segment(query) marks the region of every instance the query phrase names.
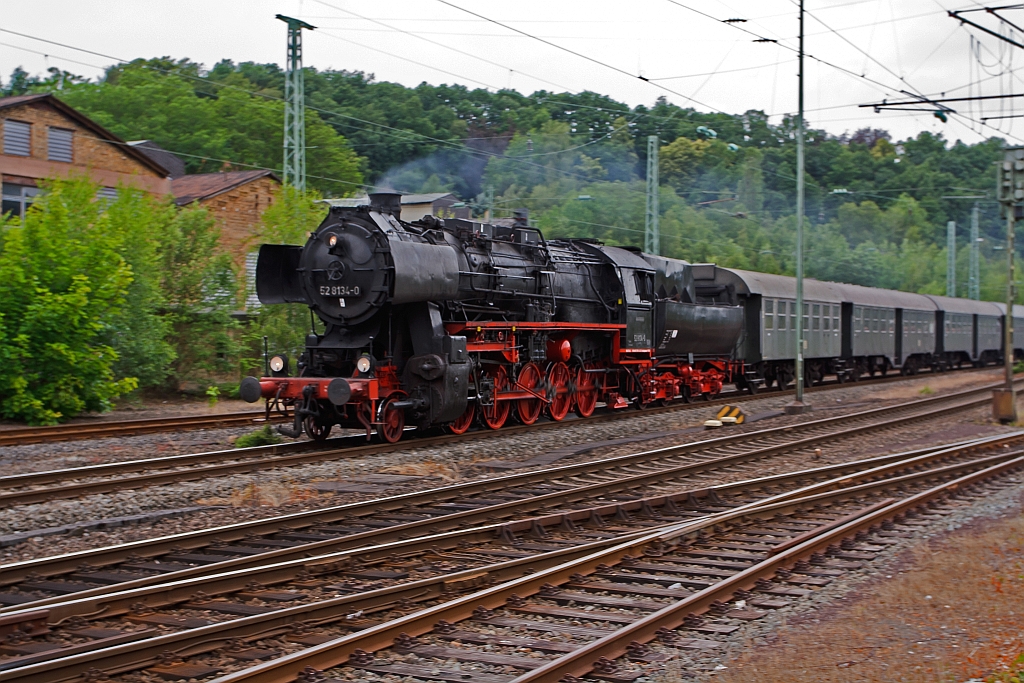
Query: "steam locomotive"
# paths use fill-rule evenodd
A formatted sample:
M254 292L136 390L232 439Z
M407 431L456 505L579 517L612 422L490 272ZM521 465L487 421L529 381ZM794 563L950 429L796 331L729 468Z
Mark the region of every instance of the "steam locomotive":
M245 401L267 400L267 409L291 409L295 422L281 431L297 438L303 429L314 440L325 440L334 425L376 431L385 442L398 442L407 426L441 426L460 434L476 423L498 430L512 418L529 425L543 416L562 421L571 410L581 417L591 416L600 402L613 409L717 395L728 382L754 391L762 380L734 355L744 327L744 312L731 285L696 282L691 264L585 239L547 240L521 216L509 226L427 216L412 222L401 221L399 194L377 193L359 207L334 207L304 246L262 244L258 254L256 292L262 304L297 303L307 304L325 326L323 333L310 332L294 375L285 356L271 358L267 377L247 377L239 388Z
M294 424L281 432L323 440L335 425L375 431L388 443L400 439L406 426L441 427L462 434L477 422L497 430L512 418L529 425L544 415L557 422L573 411L580 417L590 417L600 402L613 409L716 396L729 382L751 392L776 384L781 390L794 380L797 316L802 316L806 384L820 383L827 375L845 381L895 370L905 374L1003 362L1007 312L1003 304L805 280L803 310L797 311L794 278L680 261L585 239L548 240L521 215L508 226L429 216L410 222L400 220L400 195L380 192L358 207L335 207L303 246L262 244L257 262L256 291L262 304L303 303L326 325L323 334L309 333L294 377L285 356L273 357L266 377L243 379L239 393L250 403L267 398L267 409L293 410ZM1012 354L1024 358L1024 307L1013 306Z

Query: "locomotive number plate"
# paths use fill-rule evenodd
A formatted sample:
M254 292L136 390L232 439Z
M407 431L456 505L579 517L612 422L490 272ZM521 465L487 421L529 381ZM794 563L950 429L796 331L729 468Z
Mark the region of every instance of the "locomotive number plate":
M332 286L323 285L318 289L321 296L359 296L360 292L360 286L346 286L342 285Z

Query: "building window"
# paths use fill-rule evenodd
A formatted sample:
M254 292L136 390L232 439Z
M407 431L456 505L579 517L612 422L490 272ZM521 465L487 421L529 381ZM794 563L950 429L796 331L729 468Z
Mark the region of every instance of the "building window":
M73 161L73 131L65 129L50 127L48 130L48 160L52 161L67 162L69 163Z
M4 154L23 156L29 156L31 151L31 124L24 122L9 120L4 120Z
M17 185L9 183L3 183L2 188L2 214L10 214L19 217L23 217L27 209L33 202L35 197L41 191L37 187Z

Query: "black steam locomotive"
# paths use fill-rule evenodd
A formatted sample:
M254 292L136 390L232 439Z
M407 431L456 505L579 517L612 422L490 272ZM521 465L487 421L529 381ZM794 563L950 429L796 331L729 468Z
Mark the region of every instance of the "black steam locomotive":
M255 283L261 303L306 303L324 323L324 334L309 333L294 376L282 356L272 358L269 377L244 379L241 390L244 399L294 411L294 426L281 430L297 437L303 428L312 439L325 439L334 424L377 431L386 442L397 442L406 426L444 426L454 433L466 432L477 420L495 430L511 418L530 425L544 415L559 421L570 412L589 417L600 401L613 409L717 394L727 382L754 390L759 381L734 354L744 326L744 310L730 284L696 283L690 264L584 239L548 240L522 218L507 226L429 216L413 222L400 221L400 194L370 194L368 205L333 208L304 246L261 245Z

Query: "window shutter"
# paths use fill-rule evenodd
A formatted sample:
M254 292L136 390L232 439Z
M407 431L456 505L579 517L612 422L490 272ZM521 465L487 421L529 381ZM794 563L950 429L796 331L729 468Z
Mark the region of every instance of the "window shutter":
M4 120L4 154L23 156L29 156L31 148L31 124L24 122L9 120Z
M246 309L249 311L256 311L260 308L261 304L256 292L256 271L258 259L258 251L251 252L246 255L245 266L246 292Z
M97 200L104 200L109 203L117 199L117 189L110 187L102 187L97 192L96 196Z
M59 128L50 127L48 130L48 159L52 161L69 162L73 162L73 131Z

